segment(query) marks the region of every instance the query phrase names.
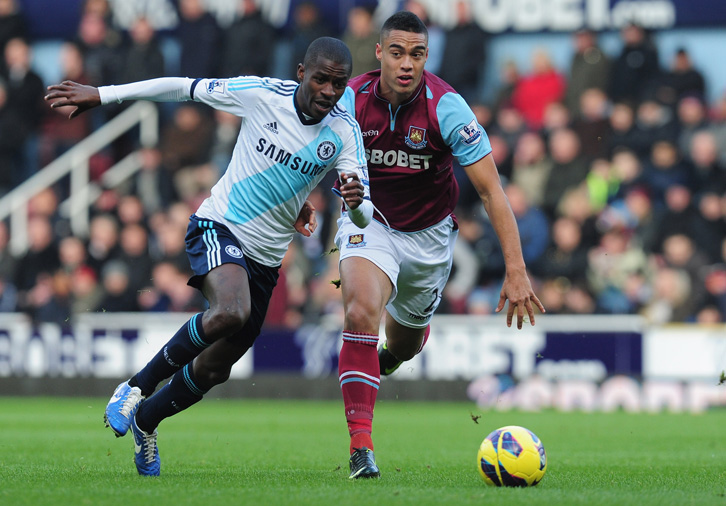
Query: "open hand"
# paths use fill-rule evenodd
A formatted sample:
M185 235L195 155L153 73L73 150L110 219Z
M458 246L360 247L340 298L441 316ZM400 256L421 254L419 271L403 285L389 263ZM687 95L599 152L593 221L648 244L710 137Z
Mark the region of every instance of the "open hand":
M54 85L47 86L48 94L43 98L47 101L51 102L50 107L54 109L67 106L76 106L69 115L69 119L74 118L85 111L95 107L101 105L100 95L97 88L92 86L84 85L71 81L63 81L62 83Z
M527 318L532 326L535 324L534 305L543 313L547 312L543 305L535 294L526 272L523 272L512 275L506 274L502 288L498 305L495 310L498 314L503 309L506 301L509 300L509 304L507 312L507 326L511 328L515 312L517 320L517 328L522 329L523 323Z

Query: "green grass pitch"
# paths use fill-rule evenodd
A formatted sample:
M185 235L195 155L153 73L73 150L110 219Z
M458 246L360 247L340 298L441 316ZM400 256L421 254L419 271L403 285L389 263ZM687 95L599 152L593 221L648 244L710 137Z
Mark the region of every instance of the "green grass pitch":
M234 400L208 399L160 425L159 443L162 462L161 478L138 477L132 460L133 444L130 435L117 440L101 421L106 399L52 398L0 398L0 505L34 505L229 505L386 505L390 504L441 505L479 504L486 505L726 505L726 412L718 410L703 415L543 413L481 411L471 403L417 403L381 400L377 405L374 432L377 460L383 474L380 480L348 481L347 457L348 441L341 401ZM526 426L541 438L548 454L548 472L539 486L527 489L489 488L481 480L476 469L476 453L481 440L494 428L512 424Z

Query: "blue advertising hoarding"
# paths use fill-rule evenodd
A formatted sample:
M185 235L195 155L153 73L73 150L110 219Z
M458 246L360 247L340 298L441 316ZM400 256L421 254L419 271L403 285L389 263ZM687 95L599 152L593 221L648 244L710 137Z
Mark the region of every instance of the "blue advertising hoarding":
M658 30L690 27L723 25L726 21L726 3L719 0L525 0L473 0L473 10L476 21L487 31L492 33L511 32L536 32L541 31L566 32L588 27L597 31L617 29L630 22L637 23L649 29Z
M534 410L545 409L594 411L599 410L698 412L726 404L726 389L717 384L726 356L726 339L722 333L694 326L690 330L644 327L644 321L637 316L560 316L538 317L536 327L507 328L500 315L489 317L445 316L433 317L431 337L423 351L387 378L386 392L394 396L415 387L427 399L426 388L437 388L442 399L459 398L464 393L483 409L507 410L511 409ZM139 371L190 315L180 313L120 313L90 314L77 315L69 324L34 324L23 314L4 314L0 321L0 379L39 381L49 378L84 380L87 389L111 379L127 378ZM231 382L255 385L256 378L295 378L300 385L309 379L319 387L324 380L327 393L337 398L337 388L326 387L337 383L337 364L341 341L340 322L324 320L295 329L265 329L252 350L232 367ZM301 389L299 395L319 394ZM45 383L36 383L40 393Z
M601 30L617 29L628 21L635 21L654 29L660 29L726 25L726 1L716 0L472 0L475 19L486 30L492 33L511 32L570 31L585 27ZM28 23L33 39L70 38L75 35L84 0L19 0L20 5ZM146 15L159 30L173 30L177 23L176 0L109 0L115 11L114 22L123 29L137 16ZM345 26L347 11L355 5L379 6L375 0L314 0L325 23L335 32L341 33ZM259 3L265 16L276 26L284 30L289 29L293 22L293 11L303 0L261 0ZM429 2L423 1L429 3L432 20L444 26L453 22L455 2L435 0ZM224 25L234 17L237 0L205 0L208 7ZM385 17L397 9L403 2L387 1L380 3L380 13Z
M599 381L614 375L642 376L643 370L643 333L628 319L625 324L604 329L588 322L598 320L570 318L565 321L555 317L543 318L542 324L520 330L505 327L502 318L481 319L465 317L439 316L432 323L431 339L423 351L396 374L397 379L470 380L485 374L508 375L518 380L538 375L547 378L575 378ZM23 314L5 314L0 324L0 376L58 376L121 377L132 374L145 365L150 358L188 318L186 314L110 313L106 314L84 314L68 325L34 324ZM239 372L239 377L268 372L299 374L309 377L324 377L336 374L339 349L342 343L340 324L322 321L295 329L265 328L252 349L245 357L245 370Z

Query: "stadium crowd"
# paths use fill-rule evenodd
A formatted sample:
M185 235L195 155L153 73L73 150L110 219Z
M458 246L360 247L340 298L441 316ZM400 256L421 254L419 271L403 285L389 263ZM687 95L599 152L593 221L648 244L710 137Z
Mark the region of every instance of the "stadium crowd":
M621 52L609 55L599 47L597 34L583 29L573 34L570 68L555 69L546 50L535 49L528 70L511 63L502 68L496 98L489 103L479 101L488 36L473 22L466 2L459 3L457 26L447 31L429 22L431 54L428 65L468 100L489 135L505 189L518 222L524 254L538 294L549 314L642 314L653 322L726 322L726 97L708 104L703 73L693 66L686 48L673 53L669 68L661 68L657 44L648 32L633 24L621 29ZM206 303L198 292L185 284L190 273L183 240L189 217L225 169L239 129L239 118L188 103L161 108L159 145L141 149L143 168L120 187L104 191L94 205L88 237L74 237L58 206L67 195L67 181L39 193L29 204L28 251L17 258L9 250L9 223L0 222L0 312L25 312L38 322L68 322L75 313L110 311L200 311ZM343 34L327 26L313 1L297 5L291 29L281 32L263 18L254 0L239 0L238 19L224 28L204 7L202 0L179 0L179 27L159 34L145 18L139 18L128 31L115 27L108 0L85 0L75 39L63 42L58 63L63 78L96 86L161 77L169 65L186 77L228 77L246 74L274 76L275 42L282 39L292 49L288 74L274 77L293 78L295 66L309 42L322 35L341 36L354 55L354 75L379 67L373 51L378 37L373 8L353 7ZM32 67L32 44L17 0L0 1L0 197L108 121L126 105L101 109L68 121L68 111L50 109L43 101L46 85ZM318 211L319 231L311 238L297 237L286 256L266 324L294 328L307 321L342 312L336 253L332 251L339 201L331 191L332 179L309 196ZM462 179L454 269L438 313L488 314L496 307L505 267L496 236L478 199L460 167L454 167ZM93 157L89 166L93 180L138 145L126 137ZM179 60L170 65L159 39L171 39L179 49ZM428 20L423 4L410 0L403 7Z

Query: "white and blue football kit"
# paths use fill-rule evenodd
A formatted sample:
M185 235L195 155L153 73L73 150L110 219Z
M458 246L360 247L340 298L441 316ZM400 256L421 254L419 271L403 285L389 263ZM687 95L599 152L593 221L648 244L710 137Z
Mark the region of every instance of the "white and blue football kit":
M364 198L372 213L366 160L360 128L351 114L338 105L321 120L307 117L298 108L294 100L299 86L295 81L249 76L225 79L162 78L122 85L99 87L102 104L130 99L159 101L197 101L242 118L241 128L228 168L190 220L186 238L187 252L194 275L188 283L200 289L205 274L224 263L235 263L247 269L253 305L252 313L242 333L246 339L254 340L261 328L280 264L295 233L294 224L307 196L329 170L336 169L338 173L357 174L364 187Z
M294 98L299 85L295 81L249 76L226 79L161 78L137 83L99 88L102 103L132 99L144 99L156 101L176 101L193 100L244 118L228 169L197 211L197 216L225 224L238 239L244 255L266 266L278 267L295 232L293 225L309 193L320 181L328 170L335 168L338 172L357 173L365 188L365 199L370 200L367 166L360 128L350 112L337 106L321 120L307 118L296 106Z
M321 121L306 119L293 103L298 83L269 78L240 77L231 79L215 80L202 79L192 82L190 93L194 100L244 118L228 170L212 190L212 194L199 208L197 215L224 223L237 237L242 238L242 249L245 255L265 265L272 266L279 265L295 232L293 224L308 195L333 166L338 172L357 173L366 188L365 198L369 198L367 167L360 128L350 113L337 106Z
M223 264L234 263L243 267L248 275L250 312L240 330L224 315L211 314L212 327L205 326L201 312L188 320L141 371L119 386L106 407L105 420L117 435L123 435L130 429L134 435L136 468L140 475L157 476L161 473L156 427L164 419L198 402L211 387L226 380L232 363L245 354L260 333L272 292L277 282L280 265L295 232L294 225L308 195L329 170L337 169L339 176L355 174L364 186L363 203L345 213L363 227L370 222L373 212L368 186L367 168L360 127L349 112L337 105L320 120L307 116L296 106L296 97L301 88L293 81L248 76L229 79L162 78L122 85L97 88L102 104L129 99L159 101L196 101L242 117L241 127L228 168L190 220L185 240L193 275L188 284L201 289L208 273ZM194 367L203 352L223 338L222 347L214 347L201 366L203 375ZM220 290L226 297L238 294L222 280ZM221 312L245 317L242 311L223 307ZM244 285L244 275L238 271L229 276ZM173 379L154 394L157 384L173 375Z

